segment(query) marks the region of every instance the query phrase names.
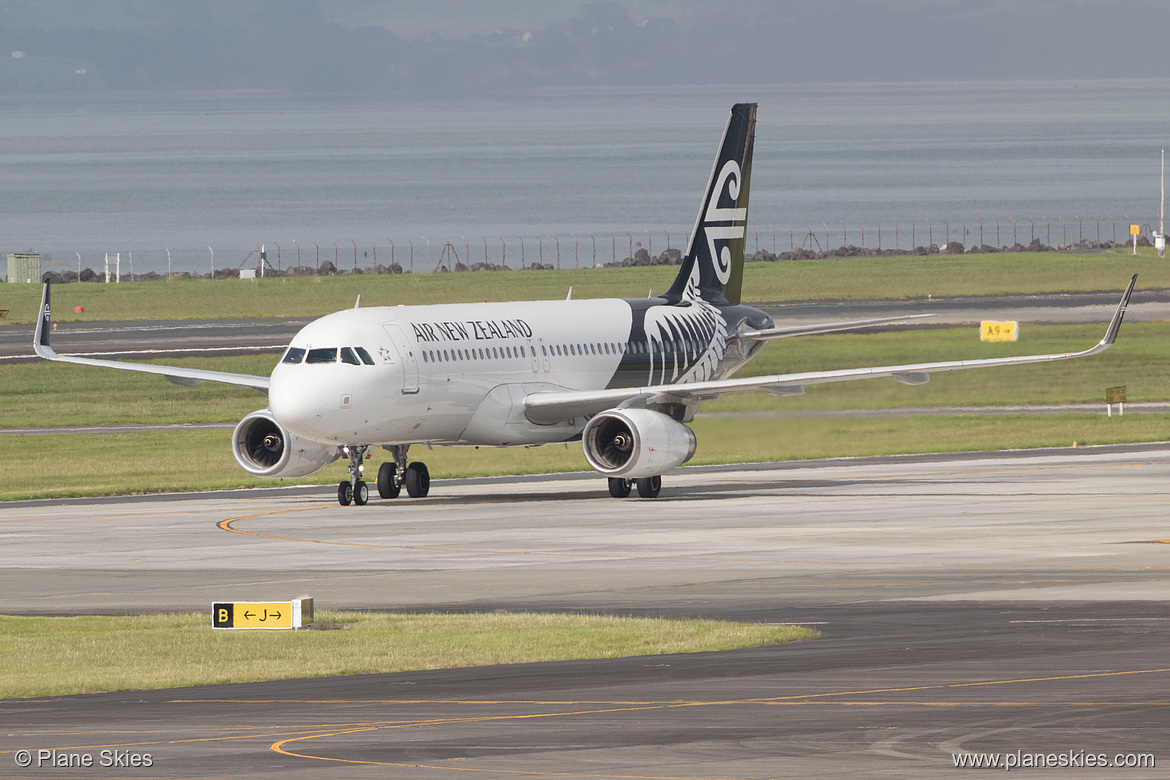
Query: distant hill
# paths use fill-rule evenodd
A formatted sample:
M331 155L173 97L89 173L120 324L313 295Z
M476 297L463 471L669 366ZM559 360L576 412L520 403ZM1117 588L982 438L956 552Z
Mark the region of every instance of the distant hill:
M356 96L512 94L535 88L701 84L1012 79L1083 79L1161 76L1170 68L1170 56L1161 32L1170 20L1170 5L1163 0L602 0L516 0L506 3L463 0L231 0L0 0L0 96L75 93L253 91L306 96Z

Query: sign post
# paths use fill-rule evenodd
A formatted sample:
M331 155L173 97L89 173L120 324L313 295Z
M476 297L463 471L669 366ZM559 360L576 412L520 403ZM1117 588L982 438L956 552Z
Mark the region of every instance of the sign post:
M310 596L283 602L218 602L212 604L213 629L297 629L313 623L313 600Z
M1124 412L1124 404L1126 400L1126 386L1106 388L1107 412L1107 416L1112 416L1112 405L1116 403L1119 407L1119 416L1122 416Z
M1138 238L1140 231L1140 225L1136 224L1130 224L1130 232L1133 237L1133 254L1137 255Z
M999 322L993 321L982 321L980 330L981 332L980 339L985 342L1006 341L1018 341L1019 329L1018 322L1012 321Z

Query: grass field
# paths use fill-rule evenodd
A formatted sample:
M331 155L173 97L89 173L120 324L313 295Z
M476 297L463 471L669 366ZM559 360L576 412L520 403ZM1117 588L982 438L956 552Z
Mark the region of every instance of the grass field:
M322 277L274 278L251 281L186 279L115 284L75 283L54 288L54 319L59 322L317 316L353 306L359 294L365 306L456 302L564 299L571 287L574 298L641 297L667 289L678 270L674 266L637 268ZM1094 255L1043 253L913 256L749 263L745 267L743 300L753 302L830 299L904 299L940 296L1116 290L1119 294L1132 274L1139 273L1139 289L1170 288L1170 264L1149 249L1136 256L1123 252ZM0 324L33 324L39 312L40 285L4 284L0 286L0 308L10 311Z
M133 616L30 617L0 616L0 656L6 660L0 672L0 699L20 698L242 682L534 662L702 652L775 644L814 637L818 632L796 626L768 626L704 620L680 621L560 614L407 615L321 611L317 616L316 630L284 631L213 631L209 614Z
M1170 402L1170 322L1124 325L1117 345L1104 355L1084 360L934 375L928 385L910 388L887 378L810 387L804 396L779 399L760 393L731 394L703 405L704 414L741 416L697 419L697 464L970 449L1004 449L1170 439L1170 415L1148 414L1109 419L1100 414L844 419L799 418L801 414L848 409L878 410L908 406L1091 403L1104 405L1105 387L1127 385L1129 401ZM676 271L672 267L570 271L310 278L256 282L186 280L116 285L71 284L55 288L56 311L71 317L73 301L87 301L82 317L96 319L233 316L317 315L351 305L360 292L363 304L522 298L562 298L570 285L576 297L638 294L637 289L664 289ZM748 264L745 289L763 290L762 299L905 295L1022 292L1057 289L1121 289L1129 273L1139 265L1144 286L1170 285L1170 266L1149 252L1135 259L1126 253L1089 256L1055 254L950 256ZM0 436L5 468L0 473L0 499L154 492L272 485L246 476L234 462L226 429L100 435ZM3 366L4 391L0 396L0 427L210 422L233 423L266 403L249 390L211 383L192 388L178 387L161 378L64 364L38 363ZM784 340L770 345L738 375L743 376L874 365L1081 350L1098 341L1105 329L1101 325L1024 327L1018 343L980 343L975 327L833 335ZM586 468L578 444L523 449L437 448L424 454L435 477L572 471ZM242 373L269 374L277 355L159 361ZM345 478L340 462L298 483L325 484ZM0 284L0 293L22 295L35 312L39 287Z

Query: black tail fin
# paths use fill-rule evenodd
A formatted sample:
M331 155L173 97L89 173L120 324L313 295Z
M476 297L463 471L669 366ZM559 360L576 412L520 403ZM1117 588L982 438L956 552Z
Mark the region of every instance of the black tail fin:
M737 104L732 107L702 204L677 276L670 289L663 297L673 302L697 297L716 305L740 303L752 154L754 143L756 104Z
M34 335L34 351L43 357L48 353L53 353L50 344L51 318L50 291L50 282L45 280L41 307Z

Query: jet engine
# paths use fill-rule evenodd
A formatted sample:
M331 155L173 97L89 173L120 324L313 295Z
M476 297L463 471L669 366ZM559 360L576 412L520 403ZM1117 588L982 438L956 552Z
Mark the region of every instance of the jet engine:
M267 478L295 478L309 475L338 459L341 450L335 445L327 445L303 439L287 432L278 424L269 410L264 409L246 416L236 427L233 435L232 448L236 460L245 471L253 476Z
M585 427L582 434L584 454L591 467L605 476L634 479L658 476L686 462L693 456L696 446L696 437L691 429L662 413L647 409L613 409L597 415Z

